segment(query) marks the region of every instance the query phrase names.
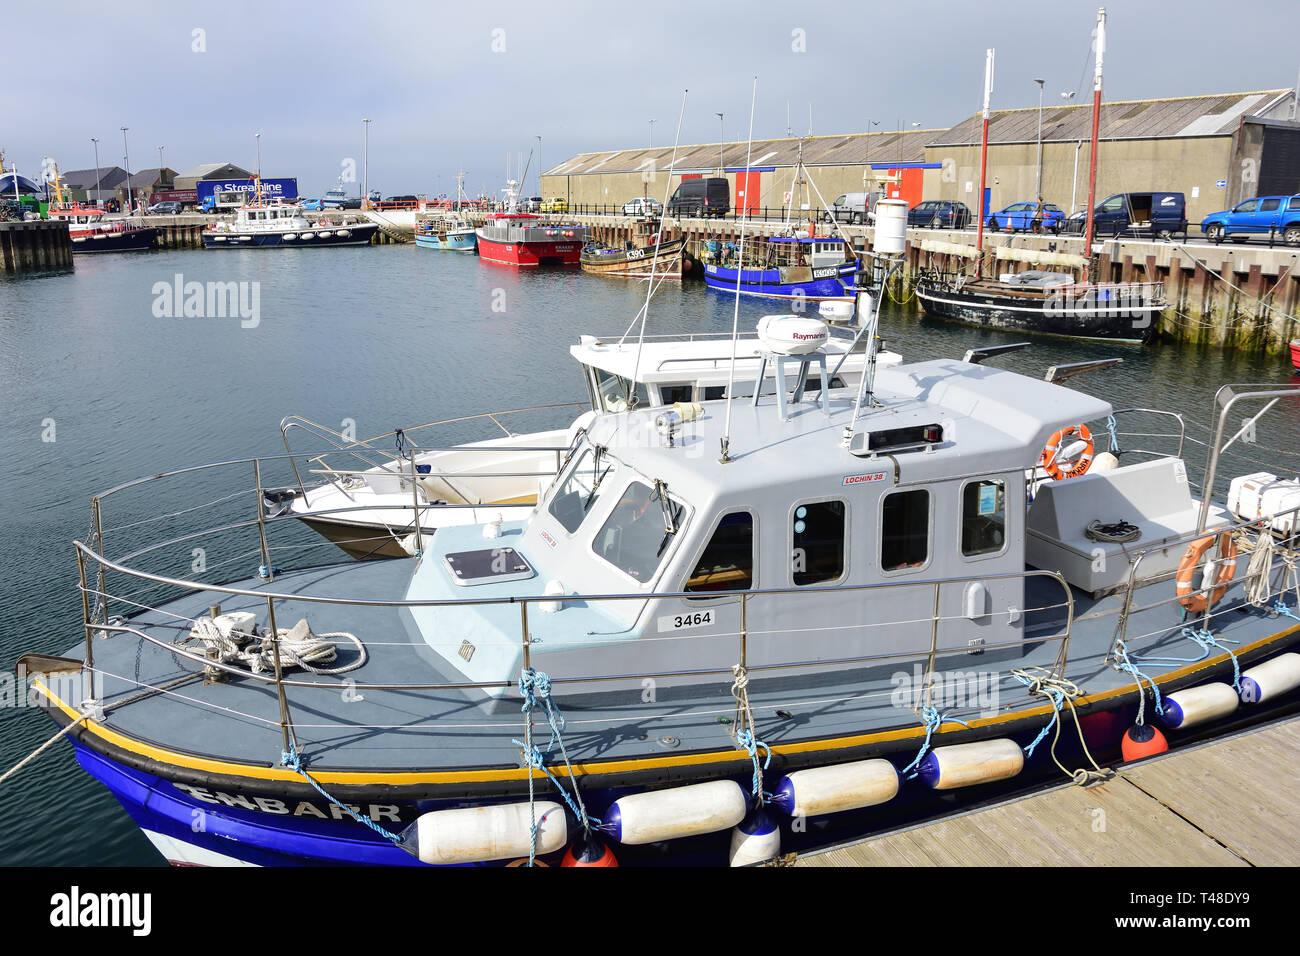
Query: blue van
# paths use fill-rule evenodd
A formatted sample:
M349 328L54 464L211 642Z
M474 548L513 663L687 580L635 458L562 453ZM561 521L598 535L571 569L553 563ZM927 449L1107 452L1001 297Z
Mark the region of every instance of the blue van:
M1186 214L1185 195L1180 192L1133 192L1110 196L1094 207L1094 237L1100 239L1115 237L1153 237L1166 238L1176 234L1186 237L1188 225ZM1085 228L1086 213L1077 213L1068 220L1062 231L1081 235Z

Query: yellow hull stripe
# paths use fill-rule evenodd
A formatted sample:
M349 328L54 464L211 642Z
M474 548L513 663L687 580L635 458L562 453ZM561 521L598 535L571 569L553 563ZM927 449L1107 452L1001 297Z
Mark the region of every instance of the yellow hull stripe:
M106 742L137 755L182 768L257 780L300 781L302 776L285 768L256 766L182 754L136 740L88 719L83 728ZM344 785L401 785L483 783L527 780L528 771L522 768L445 771L311 771L317 782ZM729 763L750 763L746 751L733 750L708 753L649 757L573 765L575 777ZM909 728L773 746L772 752L787 755L836 750L924 737L924 728ZM1052 708L1049 703L1040 707L968 721L969 729L993 727L1030 717L1050 715ZM1173 670L1163 675L1161 683L1212 668L1228 660L1227 654ZM38 679L32 684L71 720L82 714L57 697ZM1083 696L1076 701L1076 705L1099 703L1131 692L1131 686ZM1237 654L1260 648L1300 631L1299 624L1237 650ZM544 772L534 768L531 776L545 780ZM568 775L564 767L551 768L556 775Z

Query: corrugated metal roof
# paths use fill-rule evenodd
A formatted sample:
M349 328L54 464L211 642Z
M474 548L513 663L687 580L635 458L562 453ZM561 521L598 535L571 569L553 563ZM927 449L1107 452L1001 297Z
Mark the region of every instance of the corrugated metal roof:
M924 148L939 131L932 129L902 132L844 133L802 139L804 161L808 166L847 165L893 161L906 163L925 161ZM652 160L656 170L665 171L673 160L673 150L671 146L651 148L582 153L550 168L542 175L551 176L639 172L650 167ZM796 163L800 141L798 137L753 141L751 161L753 165L791 167ZM695 144L678 147L674 169L679 172L716 169L719 164L719 143ZM722 165L726 168L744 168L749 150L747 142L727 142L721 148Z
M1183 136L1226 135L1233 133L1242 116L1264 115L1292 90L1275 90L1151 100L1106 102L1102 105L1099 136L1103 139L1138 138L1174 138ZM1044 141L1070 141L1091 138L1091 103L1068 106L1043 106L1042 115ZM991 143L1034 142L1037 136L1038 108L995 111L990 114L989 139ZM943 133L928 145L976 145L981 139L982 116L977 113Z

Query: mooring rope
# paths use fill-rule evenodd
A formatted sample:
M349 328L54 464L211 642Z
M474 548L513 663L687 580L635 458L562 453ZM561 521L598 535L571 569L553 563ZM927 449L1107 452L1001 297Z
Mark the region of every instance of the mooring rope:
M908 779L913 779L919 774L919 769L911 774L907 772L918 766L929 750L934 732L939 729L944 722L952 722L965 726L969 726L966 722L941 715L933 706L927 705L922 710L922 718L924 722L926 735L923 743L915 758L900 772Z
M522 670L517 686L524 701L520 711L524 714L524 740L511 740L520 747L528 770L540 769L555 786L565 803L582 825L584 832L589 834L593 823L599 826L603 821L590 815L585 807L563 737L566 720L553 700L551 680L547 673L530 668ZM546 765L545 759L555 742L558 742L573 791L572 799L562 783ZM551 734L544 753L532 743L532 712L539 707L544 710ZM528 775L530 816L530 849L529 866L534 865L539 827L537 822L534 776L530 771Z
M1031 695L1046 696L1053 705L1053 715L1032 743L1024 749L1026 755L1032 757L1034 751L1050 730L1055 728L1050 750L1051 757L1058 768L1077 784L1082 785L1107 779L1113 775L1113 771L1100 767L1089 751L1074 700L1083 693L1075 683L1039 667L1014 669L1009 674L1025 685ZM1083 753L1091 764L1093 769L1081 768L1071 771L1062 764L1055 753L1060 734L1060 712L1063 705L1068 706L1073 717Z
M1126 645L1122 639L1117 639L1114 646L1119 669L1130 673L1134 678L1139 690L1139 703L1136 724L1142 727L1145 717L1145 691L1141 682L1145 680L1150 683L1154 698L1154 710L1159 715L1163 715L1163 708L1161 695L1158 687L1153 679L1142 673L1129 657Z
M367 817L361 815L351 807L339 801L326 791L306 770L303 759L297 752L294 744L291 740L288 751L282 751L281 764L298 773L318 792L328 801L346 812L356 820L397 845L402 845L402 838L382 827Z
M1201 649L1200 656L1193 658L1163 657L1144 657L1145 663L1195 663L1204 660L1209 656L1211 648L1216 648L1227 652L1232 661L1234 670L1233 688L1239 690L1239 665L1235 654L1223 642L1237 644L1241 642L1223 638L1216 638L1208 629L1185 627L1181 630L1182 636L1192 641Z
M746 750L750 757L753 769L751 794L757 805L761 806L770 800L772 795L763 789L763 771L769 767L772 753L771 748L756 736L755 722L747 691L749 679L745 666L738 663L732 666L733 678L731 693L736 702L735 713L731 727L731 733L737 745ZM760 766L758 751L761 747L767 755Z

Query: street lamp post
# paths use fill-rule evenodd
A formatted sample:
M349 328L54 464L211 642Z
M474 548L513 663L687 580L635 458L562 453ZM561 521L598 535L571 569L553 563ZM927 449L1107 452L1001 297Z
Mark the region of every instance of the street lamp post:
M159 158L160 164L159 168L160 178L163 167L163 151L165 147L164 145L159 145L157 148L159 152Z
M371 118L363 118L364 140L363 190L364 196L362 203L363 209L369 209L368 170L368 129L371 122Z
M256 154L256 171L259 182L261 178L260 153L260 138L262 134L259 132L255 132Z
M725 139L724 112L718 112L715 114L719 117L720 123L719 162L719 176L725 175L725 167L723 163L723 144Z
M653 124L658 121L655 119L649 119L649 148L653 148Z
M92 137L91 140L94 148L96 175L96 206L100 206L100 174L97 145L99 141L98 138Z
M1042 172L1043 162L1042 139L1042 116L1044 79L1035 77L1034 81L1039 87L1037 144L1037 166L1035 196L1036 200L1042 200Z
M126 134L129 128L121 125L120 129L123 133L124 151L124 161L126 165L126 193L127 215L131 214L132 210L132 200L131 196L129 152Z

